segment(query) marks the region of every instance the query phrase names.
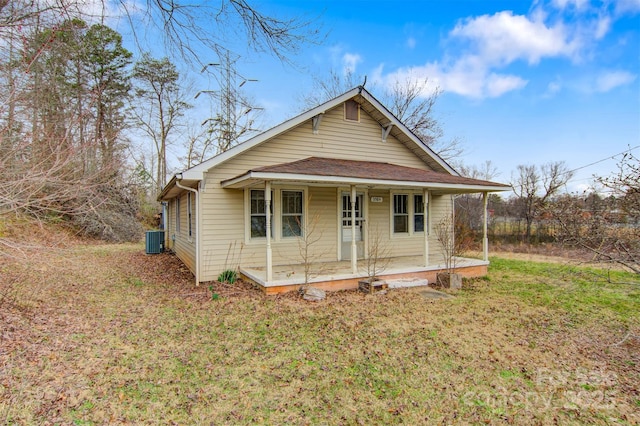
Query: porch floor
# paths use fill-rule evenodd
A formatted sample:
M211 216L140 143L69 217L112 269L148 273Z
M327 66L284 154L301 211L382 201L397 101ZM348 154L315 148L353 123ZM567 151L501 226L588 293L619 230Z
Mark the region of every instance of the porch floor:
M406 280L407 286L411 286L411 279L414 278L413 282L419 282L424 285L435 280L435 275L446 269L441 256L434 256L429 258L429 266L424 266L424 257L420 255L387 258L380 262L386 266L380 277L389 280L397 279ZM339 261L316 263L311 265L310 284L318 283L323 284L341 282L346 284L341 286L321 285L323 287L339 289L346 288L357 288L357 281L367 277L366 260L358 260L358 274L352 274L351 261ZM272 281L266 282L266 266L248 266L240 267L240 274L261 286L270 294L269 288L291 286L290 291L305 283L304 264L288 264L286 265L273 265ZM465 274L471 276L476 276L485 273L489 262L478 259L457 257L455 261L455 268L465 275L464 270L474 270L478 269L480 273Z

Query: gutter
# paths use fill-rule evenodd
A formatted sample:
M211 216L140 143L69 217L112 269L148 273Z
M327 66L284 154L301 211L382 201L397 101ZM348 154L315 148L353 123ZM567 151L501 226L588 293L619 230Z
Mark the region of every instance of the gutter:
M196 226L195 247L195 283L198 287L200 283L200 232L201 234L200 225L200 202L199 191L195 189L185 186L181 185L180 181L182 180L182 173L175 175L175 182L176 186L180 188L194 193L195 194L196 210L195 208L196 219L195 228Z

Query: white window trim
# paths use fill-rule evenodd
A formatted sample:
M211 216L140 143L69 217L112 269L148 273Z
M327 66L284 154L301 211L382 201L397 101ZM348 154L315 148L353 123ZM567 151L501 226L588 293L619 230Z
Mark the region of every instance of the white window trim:
M424 201L425 193L412 193L411 196L411 211L410 216L412 216L410 226L410 233L413 235L424 235L425 230L427 230L427 224L428 216L427 212L428 208L428 203L425 211L424 206ZM416 196L420 196L423 197L423 210L422 214L423 218L423 231L415 231L415 220L416 214L415 210L416 206L415 199Z
M176 205L175 226L175 233L180 236L181 229L181 225L180 223L181 219L180 208L181 210L180 199L181 195L176 196L176 202L175 207Z
M415 236L424 236L424 231L415 232L415 195L422 195L424 198L424 193L413 190L409 190L405 191L390 191L390 201L389 206L390 218L389 222L390 228L389 230L391 238L407 238ZM407 195L408 227L408 232L398 233L394 232L394 220L395 212L394 205L395 195ZM430 200L427 200L427 208L424 213L425 220L424 227L428 235L429 234Z
M192 222L193 214L193 200L192 193L188 191L187 196L187 224L189 241L193 243L193 226Z
M308 188L301 186L284 186L280 187L272 187L272 198L271 203L273 213L271 223L273 234L271 240L273 242L280 242L295 241L303 237L301 236L283 236L282 227L282 191L293 191L302 192L302 200L303 204L302 208L303 228L302 232L304 233L305 222L308 218L309 211L308 206ZM251 237L251 190L265 190L262 188L246 188L244 196L245 212L245 243L249 245L256 244L264 244L267 237Z
M307 203L306 190L303 188L295 188L285 187L277 190L278 197L278 210L279 208L278 217L278 237L283 240L299 239L304 237L306 225L307 215ZM302 218L301 229L301 236L284 236L284 231L282 228L282 219L284 214L282 210L282 192L298 192L302 193L302 210L301 214ZM275 210L274 215L275 217Z

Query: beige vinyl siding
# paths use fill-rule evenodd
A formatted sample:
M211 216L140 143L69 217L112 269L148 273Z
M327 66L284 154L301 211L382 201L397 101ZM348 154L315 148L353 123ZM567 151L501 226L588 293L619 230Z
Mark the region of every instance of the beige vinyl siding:
M200 195L202 204L201 215L202 238L201 281L214 280L222 270L243 265L265 265L266 249L264 240L253 241L248 238L246 226L248 211L245 205L245 190L223 189L219 182L238 176L258 167L295 161L312 156L367 161L377 161L429 170L428 166L394 138L390 136L386 142L382 142L381 126L362 110L360 122L344 120L343 105L325 113L319 128L319 134L313 134L311 120L273 139L251 149L217 166L205 175L205 188ZM338 188L292 186L273 186L274 192L283 189L305 189L308 206L304 211L307 222L320 213L317 227L322 234L321 240L313 247L322 255L313 261L323 260L331 261L338 259ZM273 265L301 262L300 247L297 238L280 239L275 234L272 243ZM424 245L422 234L406 239L389 239L393 255L422 254ZM385 201L374 206L367 202L376 221L385 222L382 231L389 238L389 191L381 191ZM192 253L184 240L176 240L176 252ZM187 230L185 221L181 228L182 234ZM181 203L186 208L186 197ZM186 221L186 210L181 217Z
M429 237L430 255L431 258L436 257L438 262L443 262L442 253L442 245L438 242L436 234L436 227L441 220L446 216L450 216L452 213L452 195L442 195L440 196L431 196L430 211L431 217L429 227L430 225L430 239Z
M180 230L176 231L176 212L175 214L176 202L174 198L170 204L170 209L173 209L171 216L172 222L169 222L171 233L168 239L175 240L171 242L171 248L192 272L195 273L195 245L196 231L195 220L196 206L194 193L192 196L192 235L189 237L187 192L183 192L180 196Z

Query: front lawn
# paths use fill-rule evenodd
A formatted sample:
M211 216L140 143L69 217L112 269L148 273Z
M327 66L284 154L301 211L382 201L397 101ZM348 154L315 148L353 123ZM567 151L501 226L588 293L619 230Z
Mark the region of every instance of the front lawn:
M194 424L435 424L476 423L551 424L555 423L634 424L640 422L640 285L634 275L616 272L613 284L603 281L601 271L564 265L493 258L488 278L468 281L452 300L434 300L423 297L418 289L392 291L385 295L364 295L354 291L333 293L322 303L307 303L294 295L266 296L246 286L194 286L190 276L170 254L145 256L140 245L80 245L4 261L0 266L5 297L0 304L0 422L22 424L103 424L107 423Z

